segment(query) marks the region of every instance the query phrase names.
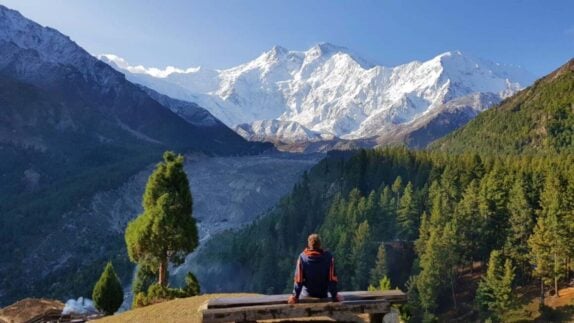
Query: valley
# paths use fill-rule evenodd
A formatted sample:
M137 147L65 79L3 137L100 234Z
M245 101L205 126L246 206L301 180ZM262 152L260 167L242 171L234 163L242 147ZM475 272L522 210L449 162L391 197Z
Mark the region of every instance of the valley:
M67 35L0 4L0 308L29 297L65 301L91 297L101 316L127 311L114 318L168 317L174 320L199 320L197 308L202 301L227 295L292 293L294 271L297 291L287 299L270 297L290 315L298 310L298 290L317 277L320 299L329 293L332 301L342 302L335 291L362 291L361 301L373 301L371 320L378 320L391 305L404 322L481 321L495 322L568 320L572 317L574 241L574 60L569 49L547 59L541 56L558 48L535 42L538 51L524 50L509 57L512 41L525 42L514 35L496 40L494 35L508 31L508 22L481 19L479 38L495 23L505 23L481 43L465 35L476 22L460 21L441 4L433 3L447 19L420 19L426 15L397 17L400 41L376 43L396 33L357 22L339 26L339 21L363 17L372 24L397 23L374 15L345 10L310 30L306 26L321 20L322 14L301 24L302 12L268 10L265 17L281 12L286 19L273 19L289 36L304 32L300 40L274 36L276 28L255 28L258 36L265 29L265 40L249 42L247 33L263 4L233 10L234 15L187 29L179 26L196 23L212 4L190 10L189 3L175 1L134 20L130 13L152 8L148 3L121 13L124 2L114 2L122 18L102 28ZM571 37L573 29L542 17L539 29L558 38ZM109 9L58 20L58 26L86 21L116 15ZM201 43L198 39L232 21L241 22L234 35L215 33ZM375 56L364 57L353 49L318 40L324 38L348 43L362 51L369 47ZM430 21L440 27L408 50L402 49L433 26L416 25ZM176 6L186 18L165 21L165 11ZM487 16L516 13L497 2ZM364 305L339 303L342 317ZM401 302L389 303L390 289L400 289ZM528 56L537 76L521 65ZM75 2L64 9L73 12L86 4ZM123 46L122 36L144 47ZM234 14L251 7L249 20ZM460 11L470 15L480 10L474 7ZM331 3L316 14L342 5ZM359 34L349 26L369 27ZM429 5L412 1L413 10ZM347 29L326 34L326 27ZM238 41L241 48L221 47ZM330 308L331 303L304 305ZM321 267L320 277L308 269ZM496 62L473 54L496 57ZM208 59L197 59L209 51Z
M62 216L64 224L46 235L28 254L19 266L9 268L28 278L23 282L19 281L17 291L10 286L2 288L2 303L7 303L23 295L41 295L63 299L75 298L79 295L88 295L92 285L83 282L92 280L101 264L111 257L128 286L133 267L126 260L123 236L126 224L141 212L141 200L147 178L151 172L151 166L130 178L118 188L97 193L90 197L85 206L78 207ZM252 222L255 218L274 205L283 195L287 193L300 175L315 164L321 156L277 154L236 157L210 157L203 155L188 155L185 168L189 178L194 201L194 216L197 220L202 245L212 235L227 229L236 229Z

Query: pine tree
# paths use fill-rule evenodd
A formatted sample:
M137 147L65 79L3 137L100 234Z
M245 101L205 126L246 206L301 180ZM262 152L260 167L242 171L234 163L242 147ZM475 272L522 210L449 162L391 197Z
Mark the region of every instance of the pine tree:
M381 237L383 241L387 241L395 238L396 232L396 215L395 204L393 193L389 187L385 186L380 196L379 202L379 206L382 219L376 222L382 222L378 229L381 231L374 231L381 234L375 234Z
M371 238L369 223L365 221L360 224L355 232L353 241L351 254L354 261L355 269L352 278L352 285L354 289L359 290L366 288L369 280L369 270L371 262L369 255L370 254Z
M458 173L452 166L447 166L444 171L441 177L440 182L441 187L444 194L444 202L446 207L444 211L450 213L454 210L456 201L459 199L460 191L459 178Z
M523 176L519 176L512 188L509 195L509 206L510 220L509 218L510 225L508 237L504 248L505 252L508 256L518 268L519 277L523 278L529 274L530 261L529 257L528 240L532 234L534 227L534 218L533 209L528 200L526 193L527 188Z
M419 230L419 234L418 238L415 242L415 250L418 255L420 255L424 254L427 242L430 236L431 225L430 218L425 211L421 216L421 224Z
M420 299L421 306L425 314L426 315L433 314L437 306L437 301L444 282L444 271L442 270L443 264L442 260L443 254L442 255L443 250L440 245L441 243L441 233L437 228L433 228L432 227L424 254L420 256L420 262L421 272L417 278L417 288Z
M382 277L385 277L388 273L386 257L385 244L383 241L379 246L375 263L375 267L370 271L370 281L372 285L376 285Z
M499 314L501 315L516 306L516 300L515 295L513 291L513 287L515 279L515 268L512 263L511 259L506 259L504 265L504 274L501 279L501 282L499 290L497 294L499 301Z
M483 317L488 318L494 322L501 322L505 313L514 307L515 303L515 298L512 288L514 281L514 268L510 259L506 259L503 267L501 253L497 250L493 250L490 255L490 259L488 265L487 273L482 279L477 290L476 300Z
M565 259L567 246L573 243L568 238L564 221L564 204L562 190L559 176L552 171L548 176L540 200L541 209L539 215L543 220L549 233L548 242L550 257L552 258L550 266L550 270L554 284L556 296L559 296L559 289L558 282L562 277L564 273L564 268L562 264Z
M97 309L103 312L107 315L113 315L119 308L123 302L123 289L111 262L108 262L105 267L98 281L95 285L92 294L92 298Z
M484 167L481 157L477 154L468 155L468 159L465 160L465 165L463 173L461 176L461 184L465 186L469 185L472 180L479 180L484 174Z
M401 176L398 176L395 180L391 187L391 191L395 194L394 199L395 197L395 201L397 204L399 200L402 193L403 186L402 184L402 180ZM397 206L398 208L398 203Z
M397 176L397 177L393 183L392 187L391 185L391 190L396 194L395 197L397 200L398 202L399 197L401 194L403 187L403 179L399 176Z
M499 265L500 263L500 252L497 250L493 250L490 255L486 274L482 278L477 289L476 296L476 302L479 308L481 314L485 319L492 315L492 309L495 305L496 301L496 296L495 291L499 283L500 271Z
M188 273L185 278L185 284L183 288L183 290L188 297L192 296L196 296L200 294L200 286L198 281L194 274L192 272L188 272Z
M410 241L415 239L418 227L419 216L419 212L417 202L414 195L413 185L410 181L405 188L402 196L399 203L399 208L397 212L397 221L399 232L400 237L405 240Z
M444 227L448 221L450 221L453 213L449 211L449 207L447 204L448 199L444 191L438 182L434 181L429 190L429 198L431 198L430 222L431 226Z
M431 317L434 313L438 304L438 298L449 290L454 307L457 307L455 288L457 277L456 265L459 263L460 259L456 249L457 241L456 233L457 229L454 222L447 222L443 227L435 226L431 226L428 239L419 263L421 271L417 278L417 289L421 304L426 317Z
M185 256L194 250L198 244L198 237L196 223L192 215L192 198L187 177L183 168L184 157L180 155L176 156L173 152L165 152L164 161L158 165L148 180L143 199L144 212L128 224L125 235L126 243L130 260L144 266L152 266L157 268L159 286L166 287L168 282L168 262L181 265Z
M368 288L368 291L384 291L391 290L392 288L391 282L389 278L385 275L379 280L377 284L370 284Z
M338 286L341 290L353 288L353 284L352 280L355 272L358 265L363 265L365 262L357 263L354 260L354 256L352 247L353 239L353 232L341 231L338 242L334 251L335 253L335 259L337 259L337 268L339 281Z
M553 263L552 241L553 237L551 229L551 225L548 218L543 216L539 216L535 227L533 233L529 238L528 243L530 250L529 256L530 254L531 261L534 266L533 275L541 279L540 304L544 304L544 285L549 283L553 275L552 263Z
M461 200L455 210L454 217L457 223L458 233L458 238L460 242L458 246L461 251L462 260L470 263L472 269L474 260L478 259L481 254L480 239L484 224L479 213L479 192L478 183L476 180L472 180L466 189Z
M457 265L461 262L460 253L458 246L460 245L459 238L457 235L458 227L456 221L451 221L444 227L441 239L442 241L441 245L442 251L441 250L442 260L442 269L449 283L453 305L456 310L457 307L457 303L455 287L458 276Z
M490 172L482 179L480 184L479 205L480 213L485 222L485 227L482 238L486 241L484 250L501 249L504 244L509 224L509 218L507 206L508 200L508 177L501 164L496 164ZM488 254L481 255L486 258Z
M380 226L384 221L378 218L380 212L378 212L379 206L378 207L377 195L375 191L371 191L371 192L365 200L365 219L371 224L371 228L372 232L381 232Z

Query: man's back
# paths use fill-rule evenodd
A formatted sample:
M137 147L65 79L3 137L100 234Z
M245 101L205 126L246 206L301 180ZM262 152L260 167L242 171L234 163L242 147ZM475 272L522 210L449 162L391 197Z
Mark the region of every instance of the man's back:
M331 271L331 266L333 262L333 258L330 252L319 249L316 250L312 249L305 249L299 256L301 266L300 271L304 279L300 280L305 288L308 295L314 297L326 298L329 287L329 282L334 279L333 274Z
M308 296L322 298L326 298L329 294L334 301L339 300L337 296L337 279L334 262L334 258L331 253L322 249L319 236L316 234L311 234L308 239L308 247L298 256L297 265L295 270L293 295L289 298L289 303L296 303L301 294Z

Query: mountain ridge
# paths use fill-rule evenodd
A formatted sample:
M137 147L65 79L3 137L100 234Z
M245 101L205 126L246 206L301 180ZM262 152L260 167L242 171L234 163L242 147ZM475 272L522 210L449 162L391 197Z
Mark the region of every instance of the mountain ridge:
M191 103L183 103L151 92L126 80L125 76L91 55L68 37L51 28L44 27L26 18L17 12L0 5L0 174L0 255L5 261L0 262L0 305L17 298L35 295L66 298L95 278L103 263L113 259L121 279L128 280L132 266L119 256L124 245L122 237L109 237L109 232L98 231L104 220L95 218L86 227L76 228L79 236L96 236L101 239L95 248L76 248L58 245L64 239L46 240L49 235L71 224L66 218L71 210L80 207L98 192L111 190L121 185L131 177L159 160L164 150L211 155L236 155L255 154L271 148L270 144L249 143L203 109ZM26 259L44 259L41 250L54 251L53 266L26 266ZM172 111L184 106L188 115L181 116ZM70 280L64 273L75 273Z
M393 67L387 67L369 63L345 48L323 43L304 51L290 51L278 45L249 62L225 70L209 70L202 68L177 69L172 67L162 70L138 66L139 71L135 71L128 62L114 55L103 55L98 57L124 73L128 79L176 98L197 103L204 107L229 126L272 120L295 122L316 133L347 139L365 139L379 136L383 137L397 125L409 124L453 99L478 93L492 93L502 99L529 85L533 78L529 73L518 67L493 63L482 59L474 58L459 51L446 52L426 61L415 61ZM267 138L267 141L279 140L282 135L276 138Z

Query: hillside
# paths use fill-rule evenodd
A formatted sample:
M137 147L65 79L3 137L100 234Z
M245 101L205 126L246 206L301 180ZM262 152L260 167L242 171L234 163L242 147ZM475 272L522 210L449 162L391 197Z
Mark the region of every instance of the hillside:
M99 323L132 322L165 322L176 323L201 322L201 317L198 311L199 307L206 301L213 298L222 297L233 297L252 296L257 294L208 294L200 296L178 299L132 310L112 316L107 317L93 321Z
M65 227L79 238L88 236L108 222L97 217L90 219L87 225L76 227L72 225L73 210L88 205L87 201L97 193L117 188L133 176L158 160L164 150L211 155L241 155L258 153L271 147L246 141L203 109L196 106L183 118L169 109L176 109L179 102L148 93L139 86L128 82L123 75L91 55L68 37L51 28L42 26L5 7L0 5L0 155L0 215L0 278L0 305L25 297L36 296L65 298L92 283L105 260L121 258L122 238L110 239L105 235L97 235L101 242L97 249L82 247L80 252L72 251L77 245L61 246L67 235L50 241L49 236ZM128 279L132 267L125 266L119 271L123 279ZM89 245L100 241L84 241Z
M432 144L432 148L453 153L468 152L505 154L536 153L574 153L574 59L550 74L540 79L528 88L505 100L496 107L482 113L464 127L452 133Z
M493 250L504 250L504 256L515 264L517 284L525 283L535 275L531 269L528 239L536 233L535 222L544 220L550 210L547 203L560 203L562 212L558 216L561 221L573 221L568 210L574 210L574 204L569 197L574 195L574 161L572 155L556 157L549 156L508 158L470 154L452 155L447 153L427 151L411 151L400 148L364 150L354 153L332 154L309 171L286 197L273 209L253 224L239 230L224 232L209 241L192 269L198 273L204 290L211 292L238 290L266 293L281 293L290 291L296 257L303 250L308 233L319 232L323 237L325 246L333 251L337 261L339 285L342 290L359 290L377 282L384 274L390 278L393 285L425 295L413 308L415 315L438 315L453 305L449 285L456 290L462 287L469 295L459 301L458 316L473 309L477 281L469 286L463 285L462 274L475 260L485 265ZM224 283L216 278L233 274L236 279ZM566 232L557 235L566 243L571 236L560 236ZM266 257L251 257L262 254Z

